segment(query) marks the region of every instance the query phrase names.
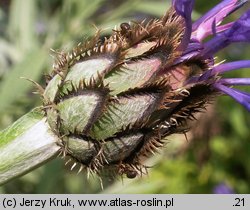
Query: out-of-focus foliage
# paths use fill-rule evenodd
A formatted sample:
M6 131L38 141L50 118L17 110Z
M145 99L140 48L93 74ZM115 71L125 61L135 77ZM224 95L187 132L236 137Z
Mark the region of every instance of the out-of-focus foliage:
M222 97L215 106L208 110L209 121L202 123L204 119L200 118L199 123L194 125L195 129L188 134L188 142L183 135L170 137L169 142L163 152L147 161L146 164L154 167L149 169L149 174L134 180L111 180L108 176L103 178L104 186L104 191L101 190L99 178L90 176L89 180L84 172L77 176L75 171L71 172L69 166L64 166L64 161L60 159L54 160L34 171L1 187L0 193L98 193L102 192L111 193L212 193L215 186L224 183L231 187L236 193L250 193L250 114L228 97ZM163 0L70 0L1 0L0 7L0 129L4 128L35 106L39 106L41 102L38 96L31 94L34 89L33 85L19 77L24 77L32 79L42 84L44 83L43 75L51 70L53 59L53 54L49 49L70 50L73 45L92 35L97 27L103 29L103 34L108 35L114 26L130 20L142 20L146 18L159 17L168 9L171 1ZM233 45L220 53L219 60L227 59L229 60L250 59L250 48L243 45ZM195 10L194 19L220 1L212 0L205 4L203 0L197 0ZM249 76L249 70L234 73L239 77ZM240 11L230 16L233 20L240 15Z

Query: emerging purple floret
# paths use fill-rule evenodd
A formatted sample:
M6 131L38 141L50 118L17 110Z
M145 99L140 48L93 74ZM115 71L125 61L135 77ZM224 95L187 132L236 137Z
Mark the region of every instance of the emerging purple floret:
M250 68L250 60L246 60L223 63L219 65L216 65L214 60L215 54L232 43L243 42L250 42L250 10L246 11L238 20L222 25L220 25L225 18L236 10L243 6L248 0L224 0L196 21L191 25L191 15L190 10L192 10L194 2L193 0L173 0L173 4L178 14L182 16L185 20L186 26L184 40L181 47L183 51L182 56L175 61L175 65L178 65L189 62L193 59L198 59L207 63L207 68L203 71L188 78L186 84L190 85L198 83L208 83L211 87L220 92L230 96L242 105L250 112L250 93L245 92L231 88L233 86L250 86L250 78L231 78L223 79L222 75L229 71L245 68ZM208 41L204 42L204 39L212 35L212 36Z
M180 47L183 49L185 49L187 46L189 42L191 36L192 30L192 23L191 14L193 9L194 1L188 0L173 0L173 5L178 14L184 18L185 22L185 27L186 25L185 32L185 33L183 37L182 42Z
M230 28L218 34L209 41L203 45L205 46L204 53L203 51L204 56L210 56L222 49L226 47L230 44L236 42L250 42L250 10L248 10L245 14L241 16L239 20L235 21L231 26Z
M208 35L215 34L219 32L221 32L231 27L232 23L227 24L220 26L221 23L224 19L226 17L234 11L239 8L245 3L246 3L246 0L238 1L240 0L224 0L196 21L193 24L192 28L193 32L192 37L200 41L207 37Z

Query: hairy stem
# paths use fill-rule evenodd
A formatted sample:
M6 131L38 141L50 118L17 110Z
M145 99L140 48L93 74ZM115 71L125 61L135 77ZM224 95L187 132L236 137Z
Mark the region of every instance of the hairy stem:
M42 114L38 111L33 110L22 117L14 123L11 126L0 132L0 184L7 182L14 178L22 175L28 172L41 165L55 156L58 152L60 148L56 143L58 138L51 132L47 123L45 119Z

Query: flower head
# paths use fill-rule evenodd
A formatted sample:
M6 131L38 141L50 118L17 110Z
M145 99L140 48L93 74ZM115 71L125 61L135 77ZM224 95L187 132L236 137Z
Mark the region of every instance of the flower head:
M99 30L92 39L79 44L70 53L57 53L57 60L47 86L43 94L45 114L50 127L59 138L63 154L69 156L81 165L80 170L84 167L98 173L103 169L111 168L119 174L124 174L133 179L137 174L146 173L146 168L143 163L144 158L155 153L158 149L164 145L164 139L168 136L175 133L186 133L189 120L195 119L194 114L200 111L219 93L225 93L233 98L250 110L250 94L233 89L232 85L250 85L250 78L239 78L223 79L221 74L236 69L250 67L250 61L236 61L217 65L213 56L221 49L235 42L250 42L249 29L250 10L246 12L239 20L224 25L220 25L225 17L243 5L246 1L225 0L198 20L193 25L191 17L194 1L190 0L173 0L173 5L162 18L136 23L122 23L119 30L115 29L109 37L101 40ZM209 41L203 41L208 35L212 35Z

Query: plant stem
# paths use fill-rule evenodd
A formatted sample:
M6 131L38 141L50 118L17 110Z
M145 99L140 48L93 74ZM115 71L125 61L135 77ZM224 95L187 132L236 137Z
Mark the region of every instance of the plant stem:
M60 148L56 143L57 142L57 138L50 129L45 119L42 114L38 111L33 110L22 117L6 129L0 132L0 184L10 181L12 179L22 175L38 167L52 158L57 154Z

